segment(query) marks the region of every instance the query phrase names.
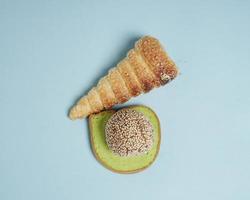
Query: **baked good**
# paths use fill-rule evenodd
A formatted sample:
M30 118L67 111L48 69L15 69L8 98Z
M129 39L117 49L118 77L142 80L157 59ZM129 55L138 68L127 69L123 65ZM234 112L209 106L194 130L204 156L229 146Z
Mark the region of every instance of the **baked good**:
M144 115L148 120L152 126L153 130L152 134L153 138L153 142L151 147L145 152L139 155L123 156L113 152L114 151L108 147L107 140L105 131L108 122L111 118L116 112L115 110L108 110L100 112L96 114L91 114L89 118L90 137L92 150L97 160L104 166L110 170L119 173L132 173L139 172L145 169L151 165L155 160L158 154L160 146L161 136L160 123L158 118L155 112L151 109L145 106L139 105L141 106L131 106L121 109L124 110L132 110L140 113Z
M70 111L69 116L72 119L82 118L94 113L100 112L101 110L110 108L116 104L120 104L126 102L132 97L138 96L140 94L148 92L154 88L164 85L175 78L178 74L178 70L175 64L166 53L158 40L150 36L146 36L137 41L134 48L130 50L125 58L117 64L117 66L110 70L107 75L100 79L96 87L94 87L74 105Z
M109 148L114 153L120 156L133 156L142 155L150 151L153 145L153 128L152 124L142 112L139 112L133 109L129 109L125 108L118 111L109 119L106 125L105 130L106 142Z

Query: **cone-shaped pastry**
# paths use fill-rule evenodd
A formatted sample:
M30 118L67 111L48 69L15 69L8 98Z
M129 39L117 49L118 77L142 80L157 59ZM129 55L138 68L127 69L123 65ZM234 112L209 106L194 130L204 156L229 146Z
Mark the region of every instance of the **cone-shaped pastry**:
M117 66L109 71L108 74L101 79L96 86L91 89L86 96L83 96L71 110L68 116L72 119L82 118L94 113L98 112L106 108L109 108L116 104L124 103L130 99L130 98L149 91L156 87L164 85L176 77L178 73L178 70L174 62L170 59L157 39L149 36L145 36L136 42L134 49L130 50L125 58L119 62Z

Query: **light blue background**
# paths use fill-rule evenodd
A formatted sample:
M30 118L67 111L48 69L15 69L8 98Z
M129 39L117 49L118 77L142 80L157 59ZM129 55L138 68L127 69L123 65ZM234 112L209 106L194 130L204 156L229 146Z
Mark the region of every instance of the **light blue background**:
M63 1L59 0L23 1L0 0L0 200L49 200L108 199L131 200L140 199L149 200L153 199L186 200L250 200L250 46L250 1L177 1L89 1ZM119 61L133 45L136 39L145 34L149 34L159 38L179 67L182 74L169 85L132 100L127 104L144 104L153 108L160 118L162 127L162 143L159 156L153 166L144 172L132 175L123 175L115 174L107 170L96 161L90 149L88 133L87 120L71 121L67 118L67 111L79 96L88 90L105 72Z

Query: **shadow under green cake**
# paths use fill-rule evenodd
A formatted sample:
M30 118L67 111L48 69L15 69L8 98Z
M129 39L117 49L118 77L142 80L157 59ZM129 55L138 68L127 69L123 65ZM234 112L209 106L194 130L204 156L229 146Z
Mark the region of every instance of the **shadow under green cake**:
M133 173L138 172L146 168L151 165L154 161L159 151L161 135L159 119L153 110L147 107L143 106L130 106L125 109L132 109L139 112L143 113L148 119L151 123L154 129L153 134L154 143L150 151L142 155L136 156L132 156L124 157L114 154L108 147L105 137L105 127L107 122L110 118L116 111L112 110L104 111L97 114L94 114L89 117L89 122L91 143L92 149L95 156L97 160L107 168L115 172L120 173Z

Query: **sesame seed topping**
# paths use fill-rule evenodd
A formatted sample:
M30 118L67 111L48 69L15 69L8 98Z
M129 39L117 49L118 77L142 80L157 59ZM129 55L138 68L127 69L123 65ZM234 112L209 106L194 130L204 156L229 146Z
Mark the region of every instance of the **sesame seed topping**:
M143 113L136 111L132 109L121 109L114 114L108 121L105 128L106 141L108 146L112 151L114 153L121 156L132 156L141 155L146 153L152 148L153 144L153 127L149 120L145 116Z

